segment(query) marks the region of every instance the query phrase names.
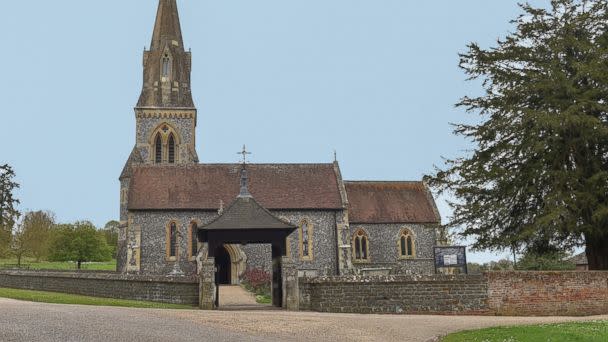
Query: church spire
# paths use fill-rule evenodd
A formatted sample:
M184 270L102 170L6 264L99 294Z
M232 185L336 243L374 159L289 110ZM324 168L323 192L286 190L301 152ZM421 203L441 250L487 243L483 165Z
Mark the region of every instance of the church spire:
M179 17L176 0L160 0L159 2L156 20L151 45L151 50L160 49L163 47L163 43L167 42L171 43L176 42L178 45L183 47L183 42Z
M158 10L156 18L150 50L144 52L143 64L144 68L144 79L142 92L137 105L138 108L194 108L191 92L190 76L191 72L191 53L184 48L178 11L176 0L159 0Z

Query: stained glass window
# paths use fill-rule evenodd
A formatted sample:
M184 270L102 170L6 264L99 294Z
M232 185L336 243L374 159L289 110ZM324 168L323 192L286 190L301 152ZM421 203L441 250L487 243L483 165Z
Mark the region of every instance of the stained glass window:
M191 254L193 257L197 255L198 251L197 246L198 239L197 232L198 230L197 223L193 222L191 228Z
M155 144L155 162L157 163L161 163L162 161L162 141L160 133L156 135Z
M175 163L175 142L173 134L171 134L169 135L168 144L168 162L172 164Z
M172 222L170 225L170 251L169 256L172 257L176 257L177 255L177 228L176 223Z
M354 238L353 244L354 254L355 260L361 261L365 261L369 260L369 243L368 238L365 232L360 229L355 233Z

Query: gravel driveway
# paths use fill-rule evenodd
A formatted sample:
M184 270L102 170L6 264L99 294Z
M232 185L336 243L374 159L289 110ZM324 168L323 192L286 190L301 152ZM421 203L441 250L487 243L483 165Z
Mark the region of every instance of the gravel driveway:
M437 336L460 330L486 327L499 325L530 324L598 319L608 320L608 315L584 318L534 317L504 317L377 315L327 314L303 312L265 311L214 311L141 309L48 304L24 302L0 298L0 341L67 341L133 342L144 341L334 341L428 341Z

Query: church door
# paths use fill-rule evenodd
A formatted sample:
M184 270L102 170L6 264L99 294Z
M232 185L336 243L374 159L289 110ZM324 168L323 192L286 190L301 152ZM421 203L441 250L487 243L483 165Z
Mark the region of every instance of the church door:
M215 255L216 270L216 283L220 285L226 285L231 284L231 261L230 256L226 248L222 246L217 251Z

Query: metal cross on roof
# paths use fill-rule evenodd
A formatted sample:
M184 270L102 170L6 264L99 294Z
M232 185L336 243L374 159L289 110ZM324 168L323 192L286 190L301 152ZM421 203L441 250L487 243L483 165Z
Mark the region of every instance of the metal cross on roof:
M243 151L236 153L242 155L243 160L242 163L245 164L247 163L247 155L251 155L252 154L251 152L247 152L246 147L247 146L243 145Z

